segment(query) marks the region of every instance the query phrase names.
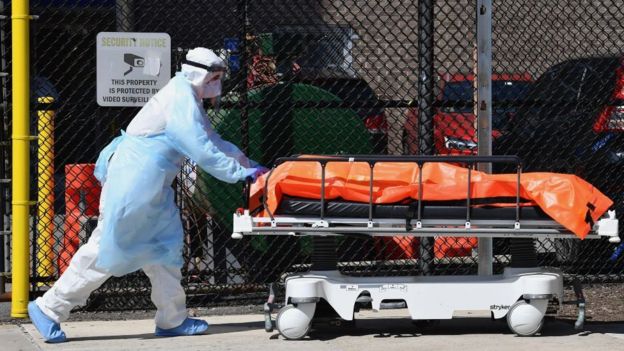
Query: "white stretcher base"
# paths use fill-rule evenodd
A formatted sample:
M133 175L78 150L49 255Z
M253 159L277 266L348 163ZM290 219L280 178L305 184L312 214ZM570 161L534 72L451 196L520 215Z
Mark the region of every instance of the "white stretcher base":
M305 274L293 275L286 278L286 304L277 317L276 323L279 332L288 339L299 339L305 336L310 327L317 303L323 298L343 320L352 321L359 301L369 301L373 311L379 311L385 308L406 308L412 320L439 320L460 317L488 315L495 319L507 317L508 325L513 332L520 335L532 335L538 332L541 328L549 301L563 301L563 278L560 270L552 268L506 268L503 274L490 276L430 276L408 277L353 277L342 275L336 271L310 272Z

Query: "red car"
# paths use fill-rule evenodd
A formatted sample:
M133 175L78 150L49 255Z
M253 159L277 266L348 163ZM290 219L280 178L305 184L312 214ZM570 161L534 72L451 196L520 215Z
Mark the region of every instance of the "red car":
M473 110L474 74L440 74L438 94L436 98L435 109L433 120L434 146L434 153L441 155L471 155L477 153L477 141L475 133L476 118ZM492 115L492 135L494 139L499 137L509 121L514 116L516 108L503 104L505 102L512 102L523 98L532 82L532 77L527 73L517 73L512 74L492 74L492 100L494 104ZM418 154L418 132L419 128L418 111L415 107L408 110L403 135L403 145L406 154Z

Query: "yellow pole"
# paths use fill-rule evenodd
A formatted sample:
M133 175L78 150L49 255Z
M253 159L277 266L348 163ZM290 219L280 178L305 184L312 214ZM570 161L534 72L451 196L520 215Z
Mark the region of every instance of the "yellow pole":
M29 128L29 93L30 89L29 78L29 0L13 0L11 4L12 38L12 133L12 256L12 293L11 316L15 318L22 318L27 317L27 306L29 298L29 225L29 143L31 138Z
M48 106L54 102L54 97L38 97L38 103L48 105L38 110L38 200L37 204L38 210L37 233L37 273L40 278L52 278L54 275L54 267L53 263L54 257L53 247L54 243L54 143L54 122L55 112ZM40 283L44 285L48 283Z

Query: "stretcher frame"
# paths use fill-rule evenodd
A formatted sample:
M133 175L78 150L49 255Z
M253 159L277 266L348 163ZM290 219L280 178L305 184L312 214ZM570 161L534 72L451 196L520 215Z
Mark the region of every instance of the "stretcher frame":
M267 217L252 217L249 207L250 185L245 187L244 208L234 213L233 238L240 239L246 235L313 236L367 235L372 236L408 236L427 237L434 236L461 237L578 239L575 235L554 220L525 220L521 219L520 184L522 164L518 156L379 156L342 155L311 157L289 157L277 159L275 166L287 162L318 162L321 166L320 216L283 216L272 214L263 196L263 206ZM342 320L352 321L359 306L370 306L373 311L406 307L412 320L427 321L488 314L494 319L506 317L509 328L516 334L525 336L537 334L541 329L547 309L563 301L563 274L559 269L539 267L505 267L503 274L495 275L388 277L355 277L342 275L337 269L326 270L290 275L285 279L286 297L284 307L273 304L274 295L272 291L265 307L266 330L270 331L273 327L270 314L274 308L281 307L276 319L277 330L287 339L300 339L306 336L310 328L317 304L323 298ZM420 172L426 162L446 162L467 164L468 168L466 207L466 217L434 220L423 218L422 175L419 171L417 208L414 219L373 218L373 171L376 164L382 162L406 162L417 163ZM517 171L517 187L514 219L471 219L471 171L478 163L512 163ZM326 165L331 162L364 162L370 164L369 218L327 217L325 213L325 181ZM619 243L618 222L614 211L610 210L594 224L586 239L608 238L611 243ZM579 285L574 285L578 298L579 314L575 327L580 330L584 323L584 301ZM272 169L265 181L265 195L272 172Z

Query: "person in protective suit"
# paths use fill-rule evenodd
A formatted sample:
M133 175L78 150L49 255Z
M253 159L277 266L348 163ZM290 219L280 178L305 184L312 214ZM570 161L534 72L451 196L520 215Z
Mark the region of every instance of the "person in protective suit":
M214 99L221 94L221 79L225 69L224 61L207 48L195 48L188 52L180 71L147 103L132 120L125 133L113 140L100 154L96 164L95 175L102 184L98 224L88 241L74 255L69 266L52 288L41 297L29 303L28 310L31 320L46 341L51 343L67 341L59 323L67 319L72 308L85 303L90 293L112 276L121 276L142 268L150 280L152 287L151 298L157 309L155 320L157 336L172 336L201 334L207 330L208 324L202 320L189 318L186 309L186 296L181 284L181 268L183 264L183 228L171 185L185 158L189 158L208 173L222 181L234 183L250 177L254 179L267 170L246 157L235 145L225 141L211 129L201 99Z

